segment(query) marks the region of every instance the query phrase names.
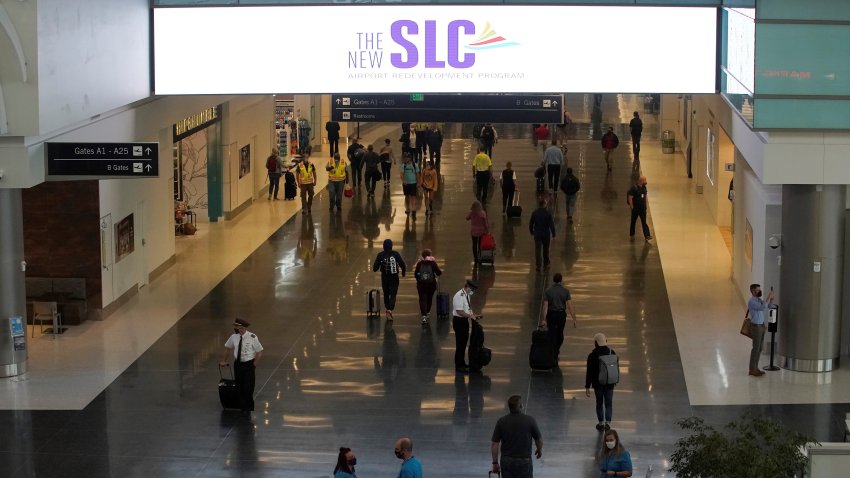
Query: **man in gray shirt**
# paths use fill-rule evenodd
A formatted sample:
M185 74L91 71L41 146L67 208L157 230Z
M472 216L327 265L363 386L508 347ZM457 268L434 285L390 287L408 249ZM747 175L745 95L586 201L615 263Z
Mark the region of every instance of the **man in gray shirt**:
M568 310L573 320L574 329L577 325L577 321L571 300L571 295L569 290L562 285L562 274L556 273L553 277L553 284L544 293L541 321L538 326L547 328L553 348L555 363L558 363L559 352L564 340L564 331L566 324L566 314Z
M533 467L531 459L531 441L535 443L535 455L539 460L542 456L542 439L540 431L534 418L522 413L522 398L518 395L512 395L507 402L510 413L500 418L497 422L491 440L492 472L501 474L501 478L533 478ZM501 447L501 462L498 458Z
M556 193L558 189L560 177L561 167L564 162L564 157L563 152L560 147L557 146L557 139L553 137L550 146L544 151L543 162L546 168L548 176L548 183L550 191Z

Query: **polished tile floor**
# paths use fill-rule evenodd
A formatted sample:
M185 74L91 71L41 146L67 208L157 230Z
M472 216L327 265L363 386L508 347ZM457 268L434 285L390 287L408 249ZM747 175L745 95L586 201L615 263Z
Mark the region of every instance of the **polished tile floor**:
M535 462L535 477L593 477L593 456L599 445L592 400L584 397L584 362L596 332L605 332L621 357L623 378L615 393L614 422L641 475L651 465L666 477L667 459L679 434L675 420L695 413L717 423L731 420L749 404L824 441L840 439L850 379L843 370L827 374L773 373L757 381L746 376L747 345L735 330L743 303L729 280L730 252L674 157L660 155L655 116L646 114L641 168L649 176L654 243L628 241L625 196L633 171L624 123L641 102L630 95L604 95L601 109L594 109L590 96L570 95L568 104L578 124L569 143L569 162L583 182L574 225L566 222L562 195L552 204L558 221L549 275L535 274L527 220L533 208L533 171L540 155L530 145L528 126L501 126L494 156L497 171L510 159L519 174L524 220L504 220L494 200L488 211L499 248L495 268L473 269L465 215L473 198L470 164L473 153L467 127L449 126L443 152L443 181L434 219L407 220L398 183L372 201L360 196L346 203L340 216L327 213L327 196L321 193L310 217L297 214L298 203L259 201L234 221L213 225L200 237L179 240L177 263L107 321L80 326L58 341L34 339L28 375L0 381L0 423L7 432L0 437L0 477L198 477L239 476L330 477L338 446L351 446L358 454L358 477L393 476L400 465L391 452L396 436L411 435L428 477L483 477L489 465L489 436L509 394L523 394L527 412L538 419L544 438L544 459ZM482 375L456 375L453 369L454 340L449 322L435 320L424 330L419 324L412 277L402 282L394 326L364 317L365 292L380 283L369 265L387 237L411 265L423 247L431 248L446 270L441 287L453 293L470 276L483 286L472 305L483 312L487 343L495 353ZM220 411L217 395L217 362L233 316L247 317L266 349L257 377L257 409L252 422ZM550 374L530 374L527 357L541 292L554 272L563 272L579 316L578 328L569 329L559 369ZM622 140L612 174L606 174L596 138L606 124L614 124ZM395 125L381 127L366 139L395 138Z

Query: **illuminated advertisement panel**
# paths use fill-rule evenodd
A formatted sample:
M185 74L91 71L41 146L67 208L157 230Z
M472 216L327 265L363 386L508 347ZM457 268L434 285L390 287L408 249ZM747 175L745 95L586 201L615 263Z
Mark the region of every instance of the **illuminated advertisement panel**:
M154 9L155 94L375 93L552 92L593 92L714 93L716 80L716 8L557 6L362 6L335 6L164 8Z

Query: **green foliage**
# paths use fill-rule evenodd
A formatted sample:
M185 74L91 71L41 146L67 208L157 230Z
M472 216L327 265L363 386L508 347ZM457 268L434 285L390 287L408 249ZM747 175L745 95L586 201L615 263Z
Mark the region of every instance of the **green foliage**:
M729 423L719 432L697 417L686 418L676 423L691 434L677 441L675 450L670 457L673 466L669 469L679 478L767 478L790 477L806 467L808 460L799 447L815 441L765 417L746 412L738 421Z

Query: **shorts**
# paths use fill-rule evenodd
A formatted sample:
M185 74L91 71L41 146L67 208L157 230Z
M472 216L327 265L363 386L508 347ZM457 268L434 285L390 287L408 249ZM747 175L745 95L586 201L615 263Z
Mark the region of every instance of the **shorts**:
M417 184L413 183L411 184L403 184L403 194L406 196L416 196L417 194Z

